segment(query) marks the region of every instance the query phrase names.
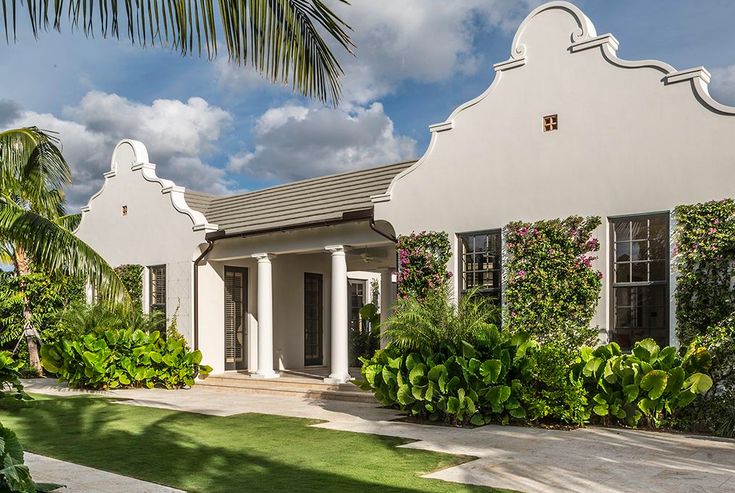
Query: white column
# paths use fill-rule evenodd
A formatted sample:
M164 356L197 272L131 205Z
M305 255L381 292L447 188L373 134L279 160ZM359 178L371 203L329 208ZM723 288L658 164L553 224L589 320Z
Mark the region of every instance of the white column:
M348 364L349 359L348 354L348 290L347 267L344 246L339 245L326 247L327 251L331 252L332 259L331 266L331 373L325 382L330 383L344 383L350 380Z
M393 290L392 275L393 277L393 269L384 269L380 271L380 319L381 323L380 336L380 347L384 348L386 344L383 335L385 329L384 324L391 312L395 297Z
M280 375L274 371L273 358L273 303L272 280L272 270L271 261L274 256L266 253L252 255L258 260L257 279L258 341L257 370L253 378L276 378Z

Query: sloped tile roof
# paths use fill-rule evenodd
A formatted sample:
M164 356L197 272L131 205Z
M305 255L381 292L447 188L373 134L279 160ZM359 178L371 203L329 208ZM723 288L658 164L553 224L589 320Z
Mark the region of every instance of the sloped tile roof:
M221 197L188 190L184 191L188 206L203 213L209 222L217 225L228 234L245 233L261 230L281 228L341 219L343 214L372 208L370 197L374 195L384 193L395 176L416 162L409 161L394 164L300 181L236 195Z

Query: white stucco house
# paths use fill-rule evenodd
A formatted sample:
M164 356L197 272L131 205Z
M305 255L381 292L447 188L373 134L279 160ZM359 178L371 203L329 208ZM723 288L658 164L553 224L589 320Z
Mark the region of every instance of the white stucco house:
M502 227L512 220L531 221L573 215L601 215L599 267L605 282L594 324L600 326L604 336L626 344L649 335L665 343L675 343L674 276L671 245L672 211L677 205L735 196L735 108L718 103L708 93L709 72L701 67L681 71L655 60L629 61L617 58L618 40L611 34L598 35L592 22L573 4L556 1L535 8L517 29L508 59L494 65L495 77L487 91L456 109L445 121L431 126L431 143L420 160L298 182L228 197L214 197L184 189L157 176L142 143L123 139L115 149L104 186L86 205L77 234L114 265L133 263L145 265L145 305L173 314L178 306L178 327L217 372L246 369L264 378L277 376L276 370L326 366L331 382L349 379L347 339L351 299L363 295L369 279L379 277L382 311L386 313L394 294L395 236L423 230L448 231L454 246L450 265L457 295L475 284L497 294L502 291Z

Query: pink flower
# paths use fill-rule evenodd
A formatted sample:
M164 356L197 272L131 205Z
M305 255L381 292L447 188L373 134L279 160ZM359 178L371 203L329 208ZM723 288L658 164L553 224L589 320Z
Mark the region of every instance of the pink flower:
M710 227L708 231L710 233L708 234L713 234L717 232L717 228L713 227Z

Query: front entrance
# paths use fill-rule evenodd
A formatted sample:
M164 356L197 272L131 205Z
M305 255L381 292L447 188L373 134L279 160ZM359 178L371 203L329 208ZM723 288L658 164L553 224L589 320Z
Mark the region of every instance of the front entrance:
M304 366L323 365L323 278L322 274L304 273Z
M247 353L246 349L247 333L247 298L248 272L246 268L236 267L225 267L224 276L224 304L225 366L225 370L232 370L247 369Z

